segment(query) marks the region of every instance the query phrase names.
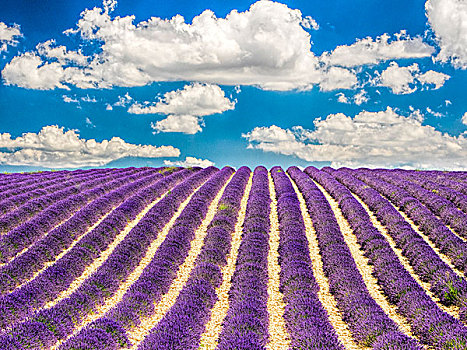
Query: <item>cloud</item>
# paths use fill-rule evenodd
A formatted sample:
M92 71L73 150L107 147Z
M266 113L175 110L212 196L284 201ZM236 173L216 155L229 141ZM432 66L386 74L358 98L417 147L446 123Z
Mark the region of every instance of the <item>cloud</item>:
M8 151L0 151L0 164L17 165L37 165L56 168L70 168L88 166L102 166L114 160L125 157L146 157L150 158L169 157L177 157L181 154L178 149L171 146L136 145L127 143L119 137L113 137L112 139L99 142L93 139L82 139L77 131L73 130L65 131L63 127L53 125L43 127L39 133L26 133L12 140L10 133L0 133L0 148Z
M152 127L159 132L180 132L188 134L194 134L202 130L203 116L221 113L235 108L235 101L231 101L226 97L224 92L218 85L194 83L186 86L182 89L165 93L164 97L156 103L144 102L143 104L139 103L134 103L128 110L129 113L138 114L164 114L169 116L165 119L152 124Z
M345 166L354 167L366 166L371 167L400 167L423 168L452 169L467 169L465 162L467 158L467 139L462 135L456 137L443 133L428 125L423 125L423 117L420 112L416 111L407 117L399 115L392 109L388 107L385 111L375 112L362 111L353 118L340 113L328 115L324 120L315 120L315 130L307 130L300 126L289 129L283 129L275 125L268 127L257 127L242 136L250 142L248 148L281 154L290 155L309 161L329 161L335 167Z
M409 94L414 92L418 89L416 83L418 82L422 85L434 85L435 90L443 86L444 84L450 77L449 75L431 70L421 74L417 63L404 67L398 65L397 62L391 62L388 68L383 71L377 79L372 83L380 86L384 86L390 88L394 94Z
M8 46L16 46L18 43L17 38L22 37L22 35L20 29L18 25L9 26L2 22L0 22L0 53L6 51L7 51Z
M118 96L118 101L113 104L113 106L120 107L125 107L129 105L133 100L133 98L129 95L128 91L124 96ZM109 109L112 110L112 109L113 108ZM109 110L108 108L107 110Z
M467 125L467 112L465 112L461 119L461 122L465 125Z
M317 30L319 29L319 25L311 16L307 16L303 18L301 24L304 28L309 29Z
M205 159L200 159L193 157L188 156L184 161L176 161L164 160L164 165L170 166L191 167L201 167L205 168L206 167L213 166L215 163L209 160Z
M95 125L94 125L89 117L87 117L85 118L86 126L91 128L95 128Z
M97 101L95 97L91 97L88 95L87 95L83 97L82 96L81 101L89 103L97 103Z
M55 40L49 40L45 42L38 44L36 48L39 55L47 58L54 59L62 65L70 63L82 66L88 64L88 57L82 54L81 51L68 51L65 46L55 46Z
M428 113L438 118L443 117L445 116L442 113L433 111L430 107L426 107L426 109L427 113Z
M423 84L433 84L435 85L434 90L438 89L444 85L445 81L449 79L450 77L449 75L431 70L417 76L418 81L419 81Z
M190 115L169 115L168 117L160 121L155 122L151 123L151 127L155 130L155 133L160 132L178 132L188 134L195 134L202 131L202 127L201 126L202 120L198 117Z
M117 0L104 0L103 3L103 5L105 13L109 13L114 11L118 4Z
M359 92L354 96L353 100L356 105L360 105L364 103L368 102L369 99L367 94L365 90L360 90L360 92Z
M66 95L62 95L62 98L65 103L79 103L79 100L75 97L68 96Z
M384 34L373 39L369 37L362 39L357 39L356 42L350 45L345 45L337 46L332 52L324 52L321 57L322 61L330 65L335 65L349 68L369 64L377 64L380 62L393 59L412 58L418 58L429 57L434 52L434 48L423 42L421 37L416 37L412 38L407 35L405 31L401 31L392 38L388 34Z
M362 89L352 97L347 97L344 93L340 93L336 94L338 102L346 104L354 103L359 106L360 105L369 101L369 98L366 91Z
M343 93L339 93L335 95L338 97L337 101L341 103L349 104L350 103L348 97Z
M46 63L37 55L34 53L28 52L13 58L5 67L2 72L2 76L8 86L9 85L14 84L28 89L47 90L56 88L69 89L66 85L62 84L63 79L65 75L65 71L59 62Z
M223 112L235 108L235 102L226 98L223 90L218 85L194 83L186 86L182 89L165 93L164 97L154 105L150 105L148 101L144 104L136 103L129 108L128 112L136 114L166 114L204 116Z
M90 103L97 103L97 101L95 97L90 97L89 95L79 98L75 95L73 97L68 95L62 95L62 98L65 103L75 103L77 104L77 108L81 109L81 102Z
M406 67L401 67L395 62L391 62L388 68L382 72L380 78L379 82L379 86L384 86L390 88L394 94L407 94L412 93L418 89L413 85L415 81L414 73L418 72L420 67L415 63Z
M450 61L456 68L467 69L467 2L460 0L428 0L425 4L426 14L429 23L436 37L437 42L440 48L440 52L437 56L437 60L444 62Z
M168 19L153 17L146 21L134 23L135 16L110 17L111 6L83 11L75 29L67 30L67 34L80 36L84 44L98 45L99 53L84 57L80 51L68 50L61 46L53 48L50 41L40 45L38 50L14 58L3 70L5 83L35 89L51 89L74 85L79 88L109 88L113 86L142 86L158 81L192 81L230 85L253 85L270 90L309 89L318 84L324 90L350 88L356 80L355 72L342 68L323 66L311 50L311 36L307 29L319 27L311 17L303 17L300 11L274 1L261 0L252 4L248 11L240 12L233 10L224 18L217 18L211 10L205 10L188 24L180 14ZM51 77L41 85L34 77L47 71Z
M323 75L320 84L320 90L325 91L329 91L337 89L350 89L357 84L358 81L355 72L339 67L330 67Z

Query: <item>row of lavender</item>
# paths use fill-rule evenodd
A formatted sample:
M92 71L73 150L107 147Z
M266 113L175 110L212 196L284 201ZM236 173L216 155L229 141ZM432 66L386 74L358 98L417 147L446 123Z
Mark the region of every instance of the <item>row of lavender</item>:
M110 349L117 349L128 345L127 332L139 326L144 319L151 316L155 310L154 306L168 290L177 273L179 267L183 262L187 255L196 230L206 215L210 204L220 189L232 174L234 169L224 168L209 179L194 195L171 227L164 241L149 264L145 268L140 276L126 292L120 302L115 305L109 312L84 328L76 335L68 340L62 348L67 349L87 348ZM195 271L199 278L213 278L210 273L217 272L209 266L205 266ZM193 287L190 290L191 301L195 303L197 297L206 298L202 291L196 292L195 286L202 288L199 284L188 284L185 288ZM169 339L183 343L184 339L176 337L172 332L165 333L160 331L155 333L162 337L161 341ZM186 325L186 330L191 329L186 323L177 323ZM159 327L163 326L164 322L160 322ZM148 341L155 341L148 337Z
M329 321L327 313L318 298L319 287L314 276L304 221L300 206L300 202L289 178L280 167L273 167L271 171L276 192L280 234L280 244L279 248L281 272L280 279L280 287L286 303L285 317L287 328L292 340L291 346L296 349L343 349L332 326ZM299 172L291 167L290 171L298 182ZM307 184L301 181L302 188Z
M155 274L166 281L165 286L158 284L152 284L155 289L152 296L157 299L167 289L174 274L173 265L168 262L170 258L177 259L174 249L180 249L180 241L184 240L189 245L197 220L202 220L210 201L233 170L228 167L217 174L215 168L211 167L193 175L172 190L145 215L117 247L108 258L74 293L51 308L43 309L28 317L29 320L12 327L0 340L11 343L14 338L16 347L25 345L30 348L48 348L58 341L66 339L88 314L93 312L116 292L119 286L137 266L152 241L157 238L157 234L172 217L180 204L184 200L203 182L211 178L195 195L177 220L175 225L158 251L161 257L156 256L147 267L129 292L129 299L124 297L122 302L124 309L117 308L112 315L118 320L128 320L128 311L133 309L135 316L141 317L140 308L147 304L147 300L139 299L140 303L136 303L133 293L140 294L139 291L147 291L156 270L160 271L161 267L157 265L157 260L166 271L167 277ZM101 337L102 330L95 328L96 323L108 330L108 322L97 322L88 329L91 333L97 332L96 336L85 337L88 344ZM135 213L140 212L142 208L132 203L131 208ZM73 279L77 277L72 270L68 274ZM178 259L179 264L183 262L184 256L180 255ZM144 192L148 192L147 187Z
M292 166L288 171L303 194L315 229L323 265L324 272L328 278L330 291L336 300L337 305L355 340L363 346L371 346L375 349L419 349L417 343L400 332L397 326L371 296L359 271L339 227L330 205L323 194L310 177Z
M0 295L4 295L28 280L48 262L53 262L59 254L70 246L74 241L78 239L97 221L106 214L112 211L126 200L139 191L160 180L163 176L160 172L143 171L127 176L123 176L109 183L109 190L77 211L69 220L48 232L46 236L37 239L23 254L18 256L5 265L0 268ZM170 175L170 171L164 173Z
M423 280L430 283L433 287L433 292L447 305L454 303L461 304L463 298L466 291L466 285L464 279L459 277L438 255L398 212L393 204L408 215L414 222L442 252L448 256L452 264L463 272L466 268L467 258L467 243L450 230L420 201L412 196L403 189L383 180L379 177L366 173L356 173L355 177L361 179L343 183L362 197L385 225L397 244L405 253ZM353 172L343 169L334 174L339 180L344 181L345 177L352 177ZM381 194L387 197L390 201L383 198Z
M369 217L350 191L358 195L378 217L421 279L430 284L432 292L446 305L466 306L465 259L463 189L467 184L462 173L432 173L380 170L376 171L327 168L321 171L311 167L304 172L292 167L287 174L277 167L271 170L277 197L280 232L280 288L286 303L285 320L293 349L343 349L317 295L319 288L313 275L305 228L299 202L291 183L291 177L304 196L316 233L325 272L340 312L357 343L377 349L420 349L423 344L449 349L463 348L467 343L467 330L460 321L442 311L405 269L384 237L373 226ZM50 201L50 205L32 212L31 218L18 226L29 223L63 201L68 212L54 222L55 229L38 230L12 236L15 227L0 238L0 245L7 264L0 266L0 324L3 332L0 336L0 345L7 349L48 348L60 341L67 340L62 349L117 349L129 346L127 335L154 312L154 306L168 290L187 254L196 229L202 221L213 198L232 173L232 169L226 168L219 172L209 168L204 171L172 169L168 170L155 169L76 173L68 187L84 184L86 196L75 207L71 207L75 194L64 193L64 199ZM141 345L141 349L196 349L216 298L215 290L222 281L221 269L225 264L240 202L250 171L241 167L227 186L189 279L173 306ZM267 265L270 203L267 170L260 166L254 173L241 242L229 297L229 308L219 339L219 349L264 349L268 343L267 286ZM370 296L342 235L331 208L314 181L320 184L334 197L373 267L375 276L385 295L409 321L416 339L405 335ZM109 312L70 338L86 317L112 296L135 268L158 233L174 214L181 202L206 180L177 220L151 262L117 305ZM146 206L168 190L166 197L156 204L118 246L105 263L72 294L50 308L42 308L69 286L109 245L120 231ZM451 261L461 273L448 266L400 215L392 203L404 211ZM61 174L51 173L41 186L54 192ZM0 186L5 186L24 205L34 201L34 195L27 199L0 178ZM107 217L91 231L85 234L86 230L107 213ZM78 244L59 259L54 259L77 240ZM34 186L33 182L23 178L19 182ZM15 241L10 237L18 237L18 246L7 243ZM37 198L51 196L44 190ZM55 263L36 275L49 262ZM11 213L22 207L12 206Z
M67 181L60 181L58 185L51 186L50 191L44 190L40 191L36 190L31 200L27 200L23 205L20 205L23 200L24 195L34 191L28 188L26 193L19 193L5 199L1 204L6 207L5 212L0 218L0 232L3 234L10 231L25 222L39 212L65 199L74 195L79 194L86 190L91 189L97 185L104 183L113 175L119 176L121 172L125 173L133 171L130 169L116 170L118 171L104 173L98 172L90 173L76 176L72 179ZM18 206L7 206L9 204L17 202Z
M5 232L0 238L0 262L6 263L26 247L34 242L44 234L61 222L67 219L77 210L88 202L101 196L111 188L113 184L107 184L115 178L111 175L92 174L79 180L80 186L76 184L66 184L64 189L55 191L28 202L14 210L0 217L0 226ZM120 171L117 177L121 176Z
M172 348L189 349L197 349L204 326L208 320L210 311L217 299L216 294L216 289L222 282L221 268L227 263L227 256L231 247L231 238L234 231L241 202L250 174L250 169L242 167L235 174L227 186L219 202L216 213L209 225L202 249L196 260L195 265L187 282L177 298L175 304L157 325L152 329L150 334L141 345L139 349L163 350Z
M81 275L86 268L109 246L119 232L123 230L129 221L133 220L143 208L184 179L192 172L188 170L182 170L157 181L158 177L146 186L134 191L96 227L81 238L76 245L52 265L47 268L32 280L0 298L0 325L2 329L11 328L13 324L32 316L31 313L40 308L48 302L53 300L72 283L75 278ZM174 204L178 202L174 200Z
M246 348L257 349L264 349L268 338L267 287L268 271L267 264L269 231L270 225L270 202L268 173L265 167L257 167L253 173L252 184L247 205L243 227L242 238L238 252L235 271L232 277L232 284L229 293L229 308L223 323L223 327L219 339L218 350L242 349Z
M450 281L456 285L457 281L447 265L442 262L436 254L430 254L429 248L423 240L419 238L407 222L403 220L393 206L377 192L373 190L364 183L345 174L335 175L345 186L328 174L315 168L307 168L305 172L325 187L338 202L343 213L351 226L363 250L373 266L375 276L384 293L392 304L396 305L399 313L408 318L413 333L425 344L434 345L438 348L461 348L467 345L467 330L461 322L441 310L403 266L385 238L371 223L370 219L364 208L360 205L350 192L349 188L359 194L364 201L368 203L370 208L385 225L389 233L398 245L411 245L403 248L403 252L409 259L412 266L422 280L426 280L437 275L437 285L432 285L433 289L438 289L440 295L449 295Z

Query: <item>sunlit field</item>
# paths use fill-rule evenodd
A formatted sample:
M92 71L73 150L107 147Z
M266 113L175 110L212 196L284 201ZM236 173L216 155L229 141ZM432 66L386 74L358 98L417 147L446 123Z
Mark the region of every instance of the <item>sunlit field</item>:
M467 349L467 285L465 279L467 252L467 172L315 168L265 168L260 166L253 171L248 168L184 168L178 167L102 169L0 175L0 349L181 349Z

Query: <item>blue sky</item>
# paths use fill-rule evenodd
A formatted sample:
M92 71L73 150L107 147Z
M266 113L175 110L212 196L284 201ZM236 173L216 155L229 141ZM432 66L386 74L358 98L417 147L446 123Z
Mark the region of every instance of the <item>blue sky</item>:
M173 1L55 1L40 2L4 0L0 14L0 170L18 171L22 170L100 166L223 165L241 166L312 165L462 169L467 168L467 112L465 87L467 83L467 34L463 25L467 19L467 3L457 0L371 2L367 1Z

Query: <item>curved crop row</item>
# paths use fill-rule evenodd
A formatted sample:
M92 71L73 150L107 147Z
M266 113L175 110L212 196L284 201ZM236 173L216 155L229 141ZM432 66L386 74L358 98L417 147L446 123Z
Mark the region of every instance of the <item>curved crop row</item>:
M191 197L190 201L175 221L167 234L163 243L157 250L152 260L139 277L130 287L119 302L109 312L86 327L78 334L67 341L62 348L67 349L116 349L129 344L127 332L141 324L142 320L154 313L154 305L169 288L172 281L175 277L178 267L183 261L188 251L187 247L192 239L197 226L201 223L211 201L233 172L231 168L225 168L215 174ZM112 326L113 332L108 332L108 326Z
M25 248L36 241L54 227L70 217L78 210L92 200L97 198L110 190L112 187L111 183L114 179L112 175L104 177L97 176L97 177L83 183L81 188L71 188L62 190L47 196L51 201L45 204L45 209L40 205L36 207L35 201L30 202L0 219L0 226L7 222L10 223L6 226L16 226L18 220L24 222L0 237L0 262L6 263L10 260ZM42 196L38 201L44 199ZM5 222L1 220L5 218Z
M15 209L28 201L38 197L46 195L72 185L79 185L79 180L88 177L88 174L85 173L81 174L77 174L72 177L57 176L48 180L47 178L40 179L35 183L17 188L13 191L6 191L1 193L1 198L5 198L0 201L0 216L1 216ZM102 176L106 173L100 172L98 173ZM112 171L114 175L117 171Z
M174 304L167 313L153 329L138 348L142 350L147 349L155 350L174 349L184 350L197 349L204 326L208 319L210 311L216 300L215 290L222 281L221 268L226 262L226 256L229 251L231 234L234 230L241 199L251 171L247 168L240 168L226 187L217 207L217 211L209 225L202 249L195 262L194 267L187 281Z
M110 172L119 171L114 169L101 169L97 170L91 169L93 170L79 170L71 172L64 171L33 174L11 174L4 182L0 184L0 201L2 201L13 196L24 193L24 189L26 188L30 190L37 188L42 188L47 181L60 180L70 180L76 177L86 176L95 173L100 173L103 175Z
M44 237L35 243L23 254L10 261L10 263L0 268L0 295L4 295L28 280L49 262L54 262L57 256L67 249L71 244L77 240L100 218L127 199L137 191L149 186L159 180L163 175L159 173L154 174L142 171L128 176L121 177L109 183L114 189L109 192L104 194L88 204L81 209L66 222L52 230ZM165 172L165 174L170 174L170 172Z
M417 348L412 340L399 331L397 326L385 313L370 295L352 257L349 249L346 244L332 210L329 204L320 190L309 177L297 168L292 167L288 169L290 175L297 184L304 196L315 228L322 256L324 269L329 280L331 293L335 296L338 306L356 341L363 346L372 346L376 349L384 349L388 343L397 344L404 344L409 349Z
M31 312L43 306L48 302L55 299L60 293L68 288L75 278L81 275L86 268L107 248L121 230L132 220L149 204L184 179L186 173L177 172L153 185L138 192L125 201L94 229L90 232L71 250L53 265L49 267L33 280L4 297L0 298L0 329L5 329L15 323L29 316ZM188 185L204 180L206 175L196 173L189 178L185 182L177 186L182 189L178 191L174 189L170 196L177 199L176 194L181 193L179 197L183 196Z
M462 237L467 238L467 215L460 210L450 201L435 193L431 190L428 190L419 185L399 177L392 171L386 171L378 170L371 173L387 182L389 182L400 188L406 190L411 195L416 198L435 214L440 217L441 221L446 225L448 225L457 233ZM421 212L420 216L428 216L427 212Z
M296 349L344 349L338 340L336 333L329 322L327 313L321 304L317 294L319 287L314 278L304 223L301 213L299 200L286 173L280 167L273 167L271 172L276 190L277 202L280 230L280 244L279 248L281 272L280 279L280 287L287 305L285 315L286 324L292 339L291 348Z
M98 174L87 175L70 183L60 184L58 189L51 193L47 193L24 204L0 217L0 231L2 234L6 232L11 233L11 230L21 225L28 224L28 220L34 217L34 215L54 205L58 204L69 197L74 198L78 198L83 191L89 190L106 182L113 180L114 177L112 173L102 175ZM4 237L0 237L0 241L4 239Z
M454 175L448 176L450 175L443 172L435 171L429 171L419 172L417 171L418 174L426 175L430 177L431 180L437 183L442 184L451 188L466 195L467 195L467 181L462 181L461 177Z
M462 306L466 297L467 287L466 281L455 273L412 228L389 202L382 201L384 205L384 209L378 206L377 215L388 228L390 232L397 241L401 241L400 245L413 262L412 264L423 280L430 282L434 293L447 305L456 303ZM412 218L439 248L444 253L451 258L452 263L464 270L467 257L465 243L448 230L436 217L413 197L391 184L371 175L352 172L356 178L363 181L387 197Z
M410 171L400 171L395 171L395 173L401 177L423 187L423 188L439 195L450 201L466 214L467 212L467 195L461 192L451 188L443 184L432 181L432 177L424 173L420 174L415 173Z
M254 170L250 194L248 201L243 228L242 240L239 248L235 271L232 277L232 284L229 293L229 306L219 338L217 349L222 350L247 349L264 349L268 338L267 289L267 280L268 272L267 265L270 203L268 173L264 167L258 167Z
M443 349L455 349L467 345L466 328L457 320L440 310L404 268L388 243L385 239L372 224L369 217L364 209L352 195L348 188L354 189L360 187L362 192L366 193L364 200L373 195L370 208L373 208L377 201L381 212L385 212L384 202L379 195L364 187L360 181L344 175L334 175L344 183L346 187L328 174L315 168L307 168L306 172L313 178L318 181L336 197L343 212L347 218L367 255L374 267L375 274L385 293L392 303L396 304L400 313L407 317L414 333L424 342L428 344L434 344ZM426 258L425 263L434 257L420 254L420 260L415 262L422 265ZM389 231L392 235L394 231L389 227ZM421 270L416 266L414 270ZM457 339L456 343L451 341Z

